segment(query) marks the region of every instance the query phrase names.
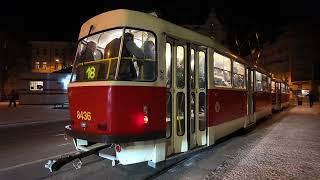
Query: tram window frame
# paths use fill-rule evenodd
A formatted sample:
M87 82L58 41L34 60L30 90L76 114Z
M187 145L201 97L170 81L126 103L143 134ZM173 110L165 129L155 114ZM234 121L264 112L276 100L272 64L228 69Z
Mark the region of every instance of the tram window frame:
M246 69L245 65L236 61L231 62L233 63L232 68L232 87L238 89L246 89ZM235 86L235 75L240 76L242 76L243 82L243 87ZM239 67L238 65L242 66L243 68L243 74L239 74L238 71L239 70L238 67ZM234 71L237 70L236 72ZM235 65L236 63L236 67Z
M80 45L85 39L88 43L91 36L92 37L98 34L102 34L108 31L117 30L121 30L122 32L121 36L118 38L123 38L123 33L127 31L126 30L130 29L131 30L143 31L147 33L151 33L152 34L154 39L155 53L155 61L154 78L151 80L139 80L138 77L132 80L127 80L107 79L108 78L93 80L94 81L111 81L130 82L147 82L147 83L151 82L155 82L158 80L159 60L158 53L159 49L158 44L158 38L155 32L145 29L127 26L117 26L119 27L109 28L111 29L106 29L92 33L79 39L77 43L77 48L76 57L79 52L79 50L81 51ZM73 68L72 73L70 80L71 84L73 82L92 82L89 80L77 80L75 70L76 72L76 68ZM73 64L73 67L76 67L77 63L76 59ZM105 47L100 48L98 46L97 49L105 49ZM121 56L120 54L120 58L121 60ZM119 58L119 53L118 56Z
M214 79L213 77L214 82L214 86L219 87L232 88L232 62L231 58L227 57L216 52L214 52L213 57L213 73ZM226 85L218 84L216 82L216 78L215 73L216 75L217 70L223 73L223 82L221 83L225 82L229 83L229 85L225 84ZM227 73L229 74L229 78L230 82L225 81L225 74ZM229 68L227 69L226 70L225 61L228 60L229 64ZM217 64L219 63L216 61L222 61L223 63L223 67L222 69L221 64L218 66Z

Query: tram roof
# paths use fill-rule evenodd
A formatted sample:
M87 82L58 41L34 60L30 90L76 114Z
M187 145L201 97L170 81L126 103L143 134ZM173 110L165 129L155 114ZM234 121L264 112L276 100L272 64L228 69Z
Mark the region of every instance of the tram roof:
M137 11L130 10L124 9L119 9L106 12L93 17L87 21L82 25L81 30L79 36L79 40L87 36L89 32L91 27L92 27L90 34L97 33L97 32L115 28L124 27L128 27L144 29L152 31L156 33L165 33L171 37L189 41L196 44L205 46L213 48L219 52L232 57L238 61L249 66L251 65L240 57L233 54L226 48L219 43L210 38L206 36L196 32L177 25L162 19L149 14Z

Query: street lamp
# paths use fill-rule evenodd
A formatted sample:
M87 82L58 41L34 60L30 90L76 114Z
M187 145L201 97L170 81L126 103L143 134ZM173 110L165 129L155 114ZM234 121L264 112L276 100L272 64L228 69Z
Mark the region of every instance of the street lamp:
M58 63L61 61L58 59L54 60Z

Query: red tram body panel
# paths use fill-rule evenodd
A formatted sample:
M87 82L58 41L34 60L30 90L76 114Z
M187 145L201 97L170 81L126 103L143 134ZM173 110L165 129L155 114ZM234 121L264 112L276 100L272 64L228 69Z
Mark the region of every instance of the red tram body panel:
M165 121L165 94L165 88L159 87L123 86L83 86L81 87L71 87L68 92L70 108L70 116L73 121L71 124L75 137L78 134L86 135L86 139L102 142L112 143L113 142L123 142L131 140L129 139L142 140L156 138L165 137L165 130L166 126ZM148 108L147 116L148 120L145 123L144 105ZM86 128L82 127L80 123L86 123ZM90 113L90 119L85 117L88 112ZM105 139L101 139L99 135L105 135ZM163 121L159 121L159 119L163 119ZM95 136L99 139L93 137Z
M247 95L246 91L236 90L237 91L232 90L214 89L209 89L208 92L208 126L214 126L243 117L247 115Z
M266 109L271 109L272 105L272 100L271 93L269 92L256 92L254 93L254 97L255 105L254 112L257 112L262 111Z

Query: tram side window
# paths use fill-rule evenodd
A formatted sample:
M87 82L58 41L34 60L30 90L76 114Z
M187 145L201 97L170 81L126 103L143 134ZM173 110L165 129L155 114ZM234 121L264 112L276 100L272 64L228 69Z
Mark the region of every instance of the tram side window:
M150 32L126 28L124 36L124 43L122 51L121 63L120 64L119 73L123 72L122 71L122 64L130 63L130 71L128 71L128 65L124 66L125 74L132 73L133 75L128 80L147 81L151 81L155 80L156 74L156 56L155 35ZM132 41L126 39L128 34L133 37ZM134 69L131 66L133 65ZM127 80L126 78L123 80Z
M154 81L156 78L156 71L157 67L156 58L156 52L155 35L150 32L132 29L128 29L118 28L120 29L106 30L97 34L91 35L83 39L79 42L74 66L75 68L72 79L74 81L85 81L108 80L133 81ZM123 47L120 48L121 42L123 38ZM119 54L121 48L122 49L121 55ZM119 58L121 62L118 62Z
M267 91L270 92L271 90L271 78L269 77L267 77Z
M244 65L237 62L233 62L233 87L243 89L245 89L246 85L245 87L245 69Z
M184 93L180 92L178 93L177 94L176 108L177 110L176 117L176 121L177 127L176 125L177 135L179 136L183 136L185 131L185 98Z
M166 43L166 84L167 88L171 88L172 71L172 47L170 43Z
M281 93L285 93L285 84L281 83Z
M271 92L274 93L276 92L276 86L275 88L276 84L273 80L271 83Z
M256 89L254 90L259 91L263 91L262 82L262 74L260 72L256 72Z
M231 62L230 58L228 58L219 54L215 52L214 55L214 84L217 86L231 87Z
M76 59L75 63L73 67L75 68L74 73L72 79L74 81L83 81L108 80L114 80L115 78L116 66L118 58L120 43L111 40L122 37L123 29L115 29L93 35L83 39L79 42L77 51L76 55ZM104 59L104 49L107 44L109 44L110 51L107 52L108 59Z
M195 87L195 53L194 49L191 49L191 53L190 51L191 56L190 58L191 64L190 62L191 68L190 66L191 70L190 74L191 88L194 89Z
M206 57L205 52L201 51L199 53L199 87L200 89L204 89L206 84L205 75L205 59Z
M183 89L185 86L185 61L184 52L185 54L184 47L182 46L177 46L177 52L176 71L176 86L181 89Z
M262 74L262 91L269 91L268 82L268 80L266 75Z

